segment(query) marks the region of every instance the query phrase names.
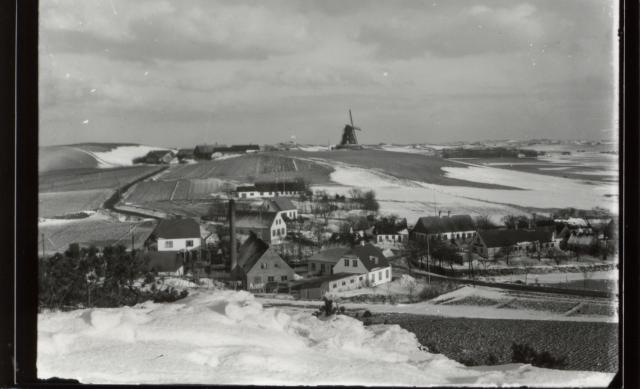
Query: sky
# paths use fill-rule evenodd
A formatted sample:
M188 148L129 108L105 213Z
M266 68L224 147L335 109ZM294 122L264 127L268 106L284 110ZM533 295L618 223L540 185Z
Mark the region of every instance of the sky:
M293 140L307 144L337 144L351 108L360 143L434 143L496 139L612 139L617 133L617 2L600 0L393 0L59 0L40 0L40 145L88 142L124 142L181 147L204 143L238 143L271 144Z

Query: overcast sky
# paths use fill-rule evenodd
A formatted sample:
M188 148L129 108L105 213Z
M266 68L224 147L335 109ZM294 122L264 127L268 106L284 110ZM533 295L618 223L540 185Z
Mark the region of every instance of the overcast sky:
M300 143L337 143L351 107L356 125L364 129L358 136L361 143L422 143L464 140L552 138L557 139L610 139L614 126L617 57L614 53L615 1L575 0L428 0L267 0L246 1L40 0L40 141L42 145L93 142L128 142L181 147L198 143L274 143L295 138Z

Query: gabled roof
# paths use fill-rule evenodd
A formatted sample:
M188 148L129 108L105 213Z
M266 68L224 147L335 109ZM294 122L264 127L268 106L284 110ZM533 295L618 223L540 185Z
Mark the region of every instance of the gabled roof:
M361 261L367 270L371 270L375 268L384 267L388 267L389 263L381 250L375 246L369 243L364 244L366 245L356 245L343 255L343 257L349 255L354 255L358 257ZM370 258L371 256L379 258L377 264L373 262Z
M181 256L176 252L149 251L145 254L146 266L147 270L154 270L158 272L174 272L178 270L183 264L183 260Z
M478 237L481 238L487 247L505 247L514 245L521 242L532 242L536 241L543 242L551 242L553 231L547 229L531 230L498 229L497 229L493 230L482 230L478 231Z
M201 238L199 224L194 219L186 218L179 218L177 219L164 219L159 222L153 234L158 238L169 239L198 238Z
M268 204L270 210L280 211L284 211L297 210L297 207L293 203L288 197L277 197L269 201Z
M244 186L237 186L236 189L237 192L254 192L259 190L253 185L246 185Z
M197 154L212 154L214 151L215 146L211 145L197 145L194 149L194 153Z
M184 156L192 156L194 153L194 149L188 148L181 148L183 149L179 149L177 154L179 157Z
M413 231L427 234L442 233L446 233L458 231L468 231L475 230L475 224L470 215L453 215L451 216L432 216L419 218L413 230Z
M238 266L243 270L245 274L251 270L251 269L256 263L265 253L269 249L269 245L252 233L241 246L238 252Z
M236 211L236 217L235 226L241 228L255 228L257 229L270 228L273 222L277 215L277 212L272 212L264 211L260 212L256 211Z
M325 249L314 254L307 259L307 261L325 262L327 263L334 264L338 262L343 256L351 250L349 247L335 247L331 248Z

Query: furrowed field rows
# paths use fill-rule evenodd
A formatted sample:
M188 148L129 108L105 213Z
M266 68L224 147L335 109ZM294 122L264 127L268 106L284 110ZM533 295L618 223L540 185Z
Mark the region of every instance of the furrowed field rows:
M187 165L173 166L162 178L166 180L220 178L234 180L242 182L253 182L257 180L282 179L291 179L301 177L307 178L314 183L324 183L329 181L330 168L306 161L295 160L285 156L266 153L262 154L249 154L227 159L201 162Z
M77 213L83 211L98 209L112 194L114 190L108 189L95 189L93 190L85 190L58 192L51 192L39 193L39 217L46 217L61 216L66 214Z
M156 225L155 221L145 221L140 223L126 222L119 222L108 220L81 220L58 225L44 226L39 227L38 246L38 252L41 253L43 248L43 236L45 253L62 252L72 243L78 243L82 246L89 246L94 245L98 247L103 247L107 245L112 245L121 244L129 248L131 247L131 237L133 233L135 247L141 247L152 232Z
M86 169L72 169L46 172L39 175L39 192L54 192L110 188L115 189L125 185L161 169L156 166L136 166L134 167L128 167L109 169L88 168Z
M220 192L223 188L224 182L216 179L193 179L189 180L149 181L140 182L131 188L124 201L130 204L143 204L151 202L209 199L212 194Z

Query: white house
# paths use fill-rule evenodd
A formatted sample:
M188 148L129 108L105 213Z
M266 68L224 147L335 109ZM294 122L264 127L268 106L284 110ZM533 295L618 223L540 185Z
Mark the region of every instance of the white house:
M410 234L410 239L416 241L434 238L440 240L450 240L465 241L472 238L476 235L476 229L475 224L469 215L450 215L445 216L420 217Z
M201 241L200 226L195 220L187 218L181 218L179 219L164 219L159 222L153 234L157 240L157 247L158 251L176 251L191 250L201 247Z
M270 198L284 196L297 196L304 192L305 188L304 183L299 181L292 181L290 182L268 182L256 183L250 186L238 186L236 189L238 199L266 198Z
M360 286L356 285L356 281L349 281L348 284L354 283L353 287L360 287L367 284L373 286L385 283L390 282L392 278L392 271L391 266L380 249L369 243L355 246L343 255L333 267L333 274L344 273L362 275L364 278L357 277ZM348 287L346 282L345 285L338 285ZM334 289L332 284L330 290Z
M260 211L251 211L247 212L236 212L236 216L235 227L238 234L248 234L252 232L260 239L272 245L274 245L282 243L287 234L287 228L286 223L280 212Z
M406 228L402 230L392 233L375 233L376 244L383 247L394 246L405 244L408 242L409 234L408 230Z
M284 219L295 220L298 218L298 209L289 198L285 197L277 197L272 199L267 200L266 207L269 211L276 212Z

